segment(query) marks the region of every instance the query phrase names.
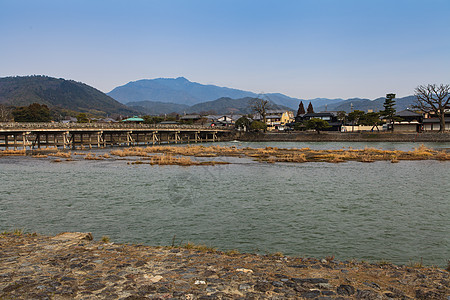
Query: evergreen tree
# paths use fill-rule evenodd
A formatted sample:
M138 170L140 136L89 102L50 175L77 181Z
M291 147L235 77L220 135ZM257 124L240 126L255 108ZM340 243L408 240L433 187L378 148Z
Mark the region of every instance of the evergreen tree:
M297 110L297 115L295 116L299 117L300 115L304 115L305 113L304 104L303 106L302 100L299 105L298 112Z
M388 119L388 124L390 124L393 122L394 116L396 112L395 105L395 94L387 94L386 97L385 101L383 105L384 109L383 111L380 111L380 115L385 118ZM392 126L391 129L392 130L393 130Z
M19 122L48 122L51 120L51 116L49 108L45 105L42 105L37 103L33 103L28 106L20 107L17 108L12 111L12 114L14 118L14 121Z
M311 102L310 102L307 109L307 113L309 114L310 113L314 113L314 110Z

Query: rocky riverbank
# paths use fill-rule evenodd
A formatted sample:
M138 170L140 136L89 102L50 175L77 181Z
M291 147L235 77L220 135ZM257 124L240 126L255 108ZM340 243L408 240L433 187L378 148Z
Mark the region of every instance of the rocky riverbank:
M375 264L360 262L339 262L330 257L321 259L285 257L281 254L266 255L242 254L233 251L225 253L208 248L189 245L182 247L154 247L111 243L106 239L94 241L90 233L63 233L53 237L16 232L0 234L0 299L450 299L450 280L448 271L432 267L424 267L419 264L408 266L397 266L386 262Z

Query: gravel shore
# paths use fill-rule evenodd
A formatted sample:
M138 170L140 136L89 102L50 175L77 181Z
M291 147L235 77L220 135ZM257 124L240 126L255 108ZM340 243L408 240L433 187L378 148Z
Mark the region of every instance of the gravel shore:
M388 263L371 264L362 262L347 262L335 261L332 257L321 259L286 257L280 254L266 255L231 253L195 248L154 247L138 245L107 243L103 241L93 241L91 233L63 233L53 237L33 234L4 233L0 235L0 299L446 299L450 299L450 280L448 271L434 267L412 266L399 266Z

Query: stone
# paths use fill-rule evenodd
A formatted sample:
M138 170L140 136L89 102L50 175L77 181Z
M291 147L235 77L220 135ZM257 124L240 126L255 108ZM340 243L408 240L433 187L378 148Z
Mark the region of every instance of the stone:
M277 281L273 281L272 284L273 286L278 287L282 287L284 285L283 282Z
M252 286L250 284L246 283L242 284L240 284L238 288L239 290L244 291L252 288Z
M382 299L382 296L375 292L370 290L357 290L356 295L356 299L367 299L369 300Z
M309 299L316 298L320 296L321 295L320 291L316 290L311 291L307 292L301 294L301 297Z
M324 283L328 283L329 281L328 279L322 278L291 278L291 280L295 282L300 284L307 283L315 284Z
M237 272L249 273L253 273L253 270L249 269L241 268L236 269Z
M332 287L332 285L328 283L319 283L317 286L322 289L331 289Z
M337 289L337 294L345 296L350 296L354 294L355 292L355 288L353 286L349 285L340 285Z
M254 288L256 291L265 292L272 290L272 285L266 282L258 282L254 287Z

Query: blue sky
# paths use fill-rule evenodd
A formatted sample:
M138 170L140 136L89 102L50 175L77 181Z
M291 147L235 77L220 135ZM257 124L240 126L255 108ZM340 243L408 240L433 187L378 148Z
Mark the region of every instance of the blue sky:
M294 1L206 0L122 0L97 1L93 0L0 0L0 77L8 76L40 74L84 82L105 92L131 81L147 78L184 76L192 81L249 90L258 93L280 92L292 97L307 99L319 97L336 98L360 97L374 99L392 91L400 97L413 94L415 87L420 84L437 83L450 83L450 0L298 0Z

